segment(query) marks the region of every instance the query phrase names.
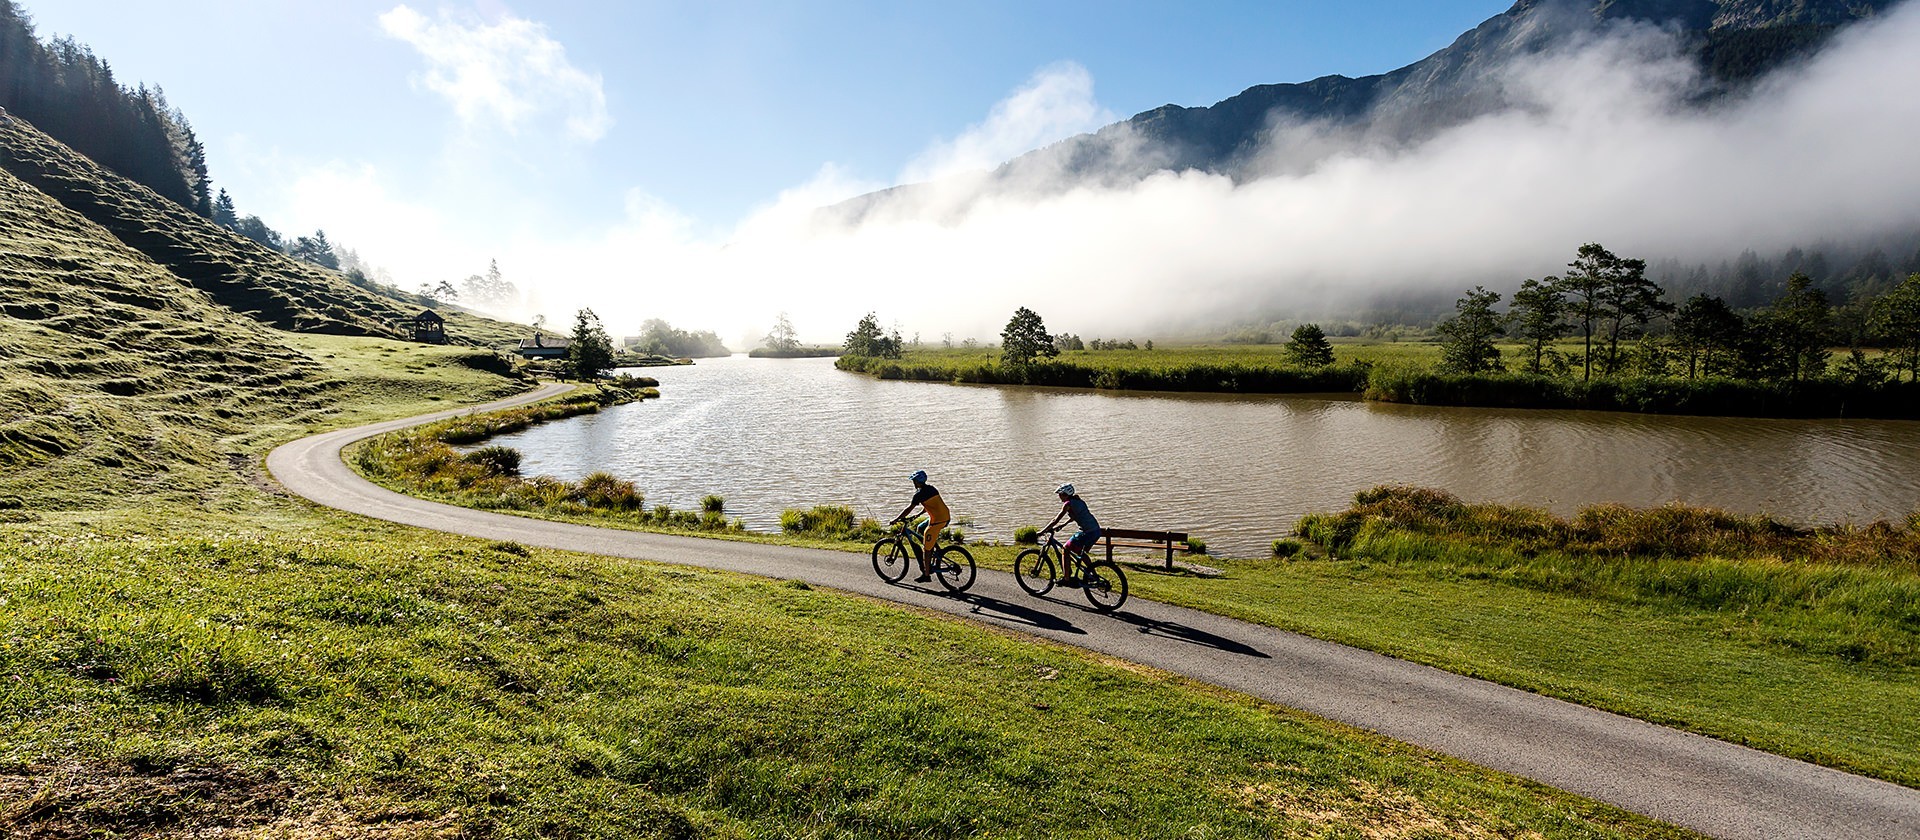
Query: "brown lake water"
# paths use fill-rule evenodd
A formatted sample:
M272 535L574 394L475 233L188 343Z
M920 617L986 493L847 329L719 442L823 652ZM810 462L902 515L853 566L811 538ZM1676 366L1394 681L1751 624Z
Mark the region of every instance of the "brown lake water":
M541 426L491 441L522 450L524 472L574 480L599 469L636 482L652 503L694 509L707 493L725 496L728 511L755 530L776 530L781 509L839 502L884 522L908 502L911 471L924 468L974 539L1008 540L1017 525L1046 523L1058 510L1053 487L1073 481L1104 526L1180 530L1206 538L1216 555L1259 556L1305 513L1342 510L1359 490L1385 483L1442 487L1466 500L1530 505L1565 515L1604 501L1647 507L1676 500L1746 513L1763 512L1803 524L1900 518L1920 509L1920 423L1904 421L1816 421L1684 417L1588 412L1471 409L1389 405L1342 397L1196 395L881 381L835 370L830 359L758 360L736 357L637 372L660 379L662 398Z

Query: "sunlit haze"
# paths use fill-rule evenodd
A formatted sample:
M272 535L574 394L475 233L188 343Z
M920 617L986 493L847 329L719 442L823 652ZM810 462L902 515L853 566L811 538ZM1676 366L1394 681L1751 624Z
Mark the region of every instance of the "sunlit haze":
M491 260L530 297L511 317L562 320L589 305L620 335L652 317L718 333L738 350L787 312L804 340L835 343L869 309L910 337L992 337L1017 305L1038 309L1056 331L1138 336L1260 312L1315 312L1401 291L1445 292L1553 273L1587 240L1636 256L1717 259L1747 248L1905 230L1920 225L1920 101L1904 82L1920 78L1920 8L1912 3L1846 33L1821 57L1707 113L1676 107L1697 81L1666 32L1627 26L1575 50L1503 69L1506 89L1522 106L1459 126L1413 148L1344 153L1287 166L1289 151L1314 144L1315 126L1275 127L1275 176L1240 183L1199 173L1163 173L1127 187L982 194L980 174L1020 154L1166 104L1208 106L1253 85L1386 72L1422 58L1510 4L1491 2L792 4L247 3L213 0L160 4L66 0L25 4L41 35L72 35L110 61L122 84L161 84L208 146L212 178L240 207L290 235L322 229L407 290L484 271ZM933 182L912 207L884 206L855 224L824 224L817 208L897 184Z

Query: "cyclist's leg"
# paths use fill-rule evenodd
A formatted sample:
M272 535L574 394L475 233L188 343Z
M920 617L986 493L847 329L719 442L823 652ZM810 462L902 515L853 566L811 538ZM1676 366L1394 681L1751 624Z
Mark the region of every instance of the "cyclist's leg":
M929 521L924 535L921 568L923 576L930 575L933 567L932 563L940 534L949 522L948 519Z
M1076 532L1066 543L1063 553L1063 583L1070 586L1076 584L1080 577L1080 571L1089 561L1088 551L1096 538L1084 532Z

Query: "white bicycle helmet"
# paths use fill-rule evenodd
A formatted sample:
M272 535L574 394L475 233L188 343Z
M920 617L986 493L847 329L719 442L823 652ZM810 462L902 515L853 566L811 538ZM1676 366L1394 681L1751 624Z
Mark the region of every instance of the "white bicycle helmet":
M1074 484L1069 483L1060 485L1055 491L1059 495L1072 496L1076 495Z

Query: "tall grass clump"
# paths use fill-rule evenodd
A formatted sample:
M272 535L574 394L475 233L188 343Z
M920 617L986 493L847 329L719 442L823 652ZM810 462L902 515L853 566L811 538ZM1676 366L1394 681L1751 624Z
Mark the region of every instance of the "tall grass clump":
M879 539L884 533L884 529L875 519L859 517L852 507L841 505L818 505L808 509L788 509L782 512L780 519L782 532L791 535L836 540L865 542Z
M1335 555L1431 565L1465 575L1528 588L1624 602L1644 602L1747 617L1766 626L1769 641L1854 662L1920 665L1920 516L1862 526L1799 527L1764 516L1747 516L1677 504L1645 509L1614 505L1588 507L1569 520L1526 507L1465 503L1444 491L1413 487L1380 487L1360 492L1348 511L1302 518L1298 533Z

